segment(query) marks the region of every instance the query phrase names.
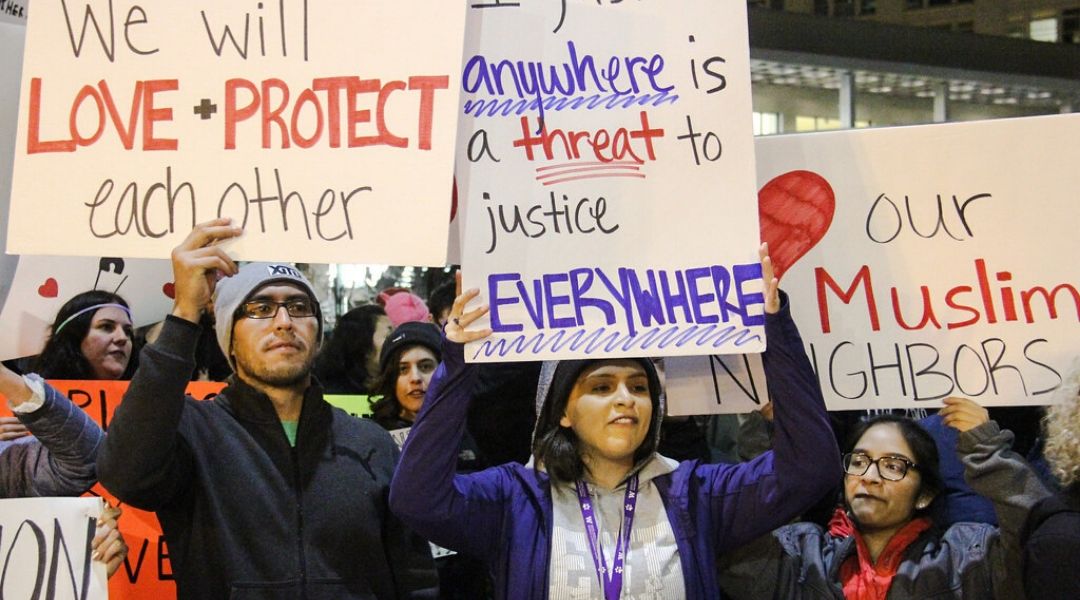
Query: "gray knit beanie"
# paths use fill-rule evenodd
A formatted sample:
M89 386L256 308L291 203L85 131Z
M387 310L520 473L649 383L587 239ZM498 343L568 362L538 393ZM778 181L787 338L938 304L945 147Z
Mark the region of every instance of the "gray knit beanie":
M216 336L223 353L235 371L236 366L231 355L231 342L237 309L257 291L269 284L284 283L295 285L308 294L315 305L318 328L316 342L321 341L323 324L318 299L311 284L298 269L288 264L258 263L249 263L242 266L237 274L220 280L217 284L214 301Z

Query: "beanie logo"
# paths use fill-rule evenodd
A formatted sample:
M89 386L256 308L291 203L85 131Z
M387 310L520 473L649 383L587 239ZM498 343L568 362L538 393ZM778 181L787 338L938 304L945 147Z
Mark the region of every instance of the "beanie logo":
M279 265L269 265L268 269L270 276L287 276L299 279L301 278L300 272L288 265L281 264Z

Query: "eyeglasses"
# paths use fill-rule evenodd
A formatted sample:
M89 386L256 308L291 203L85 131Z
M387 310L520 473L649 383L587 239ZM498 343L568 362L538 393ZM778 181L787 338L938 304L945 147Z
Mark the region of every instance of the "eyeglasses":
M315 317L315 307L311 300L306 298L294 298L281 302L266 300L255 300L243 303L238 311L238 315L252 319L270 319L276 317L280 308L284 307L288 315L292 318Z
M918 468L917 464L902 457L890 456L884 456L877 459L872 459L864 453L848 453L843 456L843 468L848 475L861 476L867 473L871 465L877 465L879 475L883 479L891 481L898 481L903 480L910 468Z

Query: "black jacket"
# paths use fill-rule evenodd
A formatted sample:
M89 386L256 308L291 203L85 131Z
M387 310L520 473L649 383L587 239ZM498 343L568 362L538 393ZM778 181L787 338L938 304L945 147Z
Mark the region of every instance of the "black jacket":
M102 484L122 501L157 513L167 541L180 599L249 598L317 600L322 598L389 599L427 596L437 585L427 542L408 533L388 509L388 490L398 454L392 439L374 423L350 416L326 403L317 384L306 390L294 448L290 446L269 399L237 379L211 401L197 401L184 395L199 328L170 316L157 343L144 349L141 365L113 420L97 466Z

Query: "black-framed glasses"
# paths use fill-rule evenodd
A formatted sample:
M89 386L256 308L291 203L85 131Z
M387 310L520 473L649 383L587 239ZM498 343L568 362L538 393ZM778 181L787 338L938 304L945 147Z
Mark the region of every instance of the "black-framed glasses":
M239 315L251 319L270 319L276 317L280 308L284 307L288 315L292 318L315 317L315 305L309 298L293 298L280 302L269 300L254 300L243 303L238 310Z
M892 481L899 481L903 479L910 469L918 468L917 464L904 458L895 456L883 456L877 459L872 459L864 453L846 453L842 459L844 470L848 475L861 476L867 473L871 465L877 465L878 472L881 478Z

